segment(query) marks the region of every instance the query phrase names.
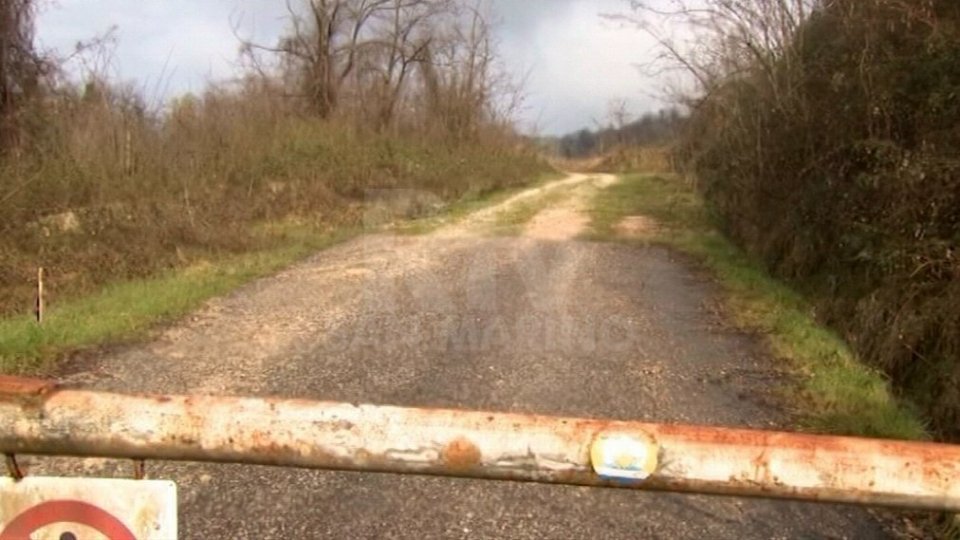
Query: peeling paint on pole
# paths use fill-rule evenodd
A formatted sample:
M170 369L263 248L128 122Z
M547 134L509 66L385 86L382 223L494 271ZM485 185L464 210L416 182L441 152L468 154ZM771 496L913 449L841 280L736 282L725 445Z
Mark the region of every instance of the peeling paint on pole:
M0 453L241 463L337 470L437 475L564 484L839 502L960 512L960 446L719 428L436 409L417 409L296 400L126 395L55 388L51 384L0 377ZM649 476L642 482L625 482L598 474L591 456L594 442L606 434L657 443L657 459Z

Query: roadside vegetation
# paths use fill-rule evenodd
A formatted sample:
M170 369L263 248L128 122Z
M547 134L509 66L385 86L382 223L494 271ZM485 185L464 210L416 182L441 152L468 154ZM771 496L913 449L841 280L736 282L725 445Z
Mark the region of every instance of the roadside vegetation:
M403 220L390 224L391 230L396 233L410 235L426 234L434 231L443 226L454 225L473 213L488 207L495 206L528 189L535 189L553 181L563 178L564 174L556 171L551 170L543 173L527 182L500 189L463 197L451 204L446 206L439 212L430 213L424 216Z
M239 42L247 73L195 95L187 95L153 106L134 88L109 81L100 67L111 52L109 35L80 46L75 58L85 58L81 78L60 60L33 48L33 17L36 7L30 0L16 0L0 6L0 238L0 372L40 369L64 351L137 335L154 322L181 315L205 299L279 267L366 226L444 212L451 204L482 201L493 192L533 182L550 169L523 140L512 132L508 119L513 86L497 68L497 56L483 12L464 2L449 0L347 2L343 0L291 3L289 32L276 43ZM44 267L47 309L42 327L31 322L38 267Z
M638 2L626 17L662 40L665 65L682 68L698 88L685 102L690 113L673 157L702 193L724 232L763 266L801 291L817 319L836 331L865 362L890 378L897 393L921 407L935 437L955 441L960 437L960 162L956 156L960 141L960 5L953 0L907 1L877 0L792 0L787 2L709 1L674 2L667 12L652 3ZM671 39L683 29L696 28L696 44Z
M692 185L673 174L629 174L618 183L599 192L591 205L591 233L587 236L593 239L662 244L693 256L711 270L727 293L727 304L737 324L762 336L768 341L774 354L788 361L799 382L787 391L792 394L786 402L795 404L792 411L803 427L816 432L909 439L927 438L925 426L914 409L894 396L888 380L882 373L866 366L839 336L818 324L813 307L802 296L767 273L760 262L746 254L720 232L701 198ZM630 216L642 216L652 219L654 225L637 236L620 234L616 226Z
M8 317L0 321L0 373L34 373L52 367L52 362L65 352L80 350L106 343L118 343L141 338L158 323L179 318L195 310L206 300L224 294L249 281L275 272L299 259L351 236L355 231L348 229L325 234L311 229L303 229L294 234L279 234L274 237L277 247L194 262L190 266L162 271L150 277L109 283L92 293L83 295L55 304L45 315L43 325L38 325L33 316L27 315Z
M559 205L573 196L573 190L577 187L574 185L567 186L556 186L551 189L516 202L505 209L498 212L495 217L494 233L500 235L514 235L522 232L523 228L541 212L547 208Z

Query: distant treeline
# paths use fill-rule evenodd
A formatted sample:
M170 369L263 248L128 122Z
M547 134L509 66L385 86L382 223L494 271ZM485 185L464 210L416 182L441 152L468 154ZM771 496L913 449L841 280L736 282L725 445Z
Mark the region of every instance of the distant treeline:
M627 122L622 120L613 119L610 126L595 130L585 129L557 138L542 139L541 144L554 154L566 158L581 158L603 154L621 147L649 146L662 144L673 139L683 124L685 117L676 107L646 114L639 119Z

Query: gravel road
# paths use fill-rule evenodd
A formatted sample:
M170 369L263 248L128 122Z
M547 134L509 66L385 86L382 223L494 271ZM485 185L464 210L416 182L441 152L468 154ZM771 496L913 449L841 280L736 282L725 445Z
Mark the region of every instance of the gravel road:
M577 194L560 207L547 209L520 236L487 235L500 205L425 236L368 235L319 253L298 265L211 302L186 320L160 331L148 342L67 365L63 374L68 383L84 387L125 391L278 396L398 405L475 408L506 411L769 428L783 425L784 416L773 393L782 377L774 360L753 340L724 324L712 283L680 258L661 248L577 241L584 197L614 179L576 175L544 189L573 186ZM866 511L849 507L405 476L318 472L231 465L150 463L148 474L179 483L182 538L232 538L870 538L886 536L882 525ZM128 475L130 466L101 460L31 459L31 468L45 473ZM544 193L540 190L507 201L506 205Z

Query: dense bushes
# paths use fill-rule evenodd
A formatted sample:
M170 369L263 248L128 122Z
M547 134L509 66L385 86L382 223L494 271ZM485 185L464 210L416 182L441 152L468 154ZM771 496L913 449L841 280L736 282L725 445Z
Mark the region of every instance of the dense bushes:
M700 72L706 96L695 102L682 153L731 235L780 274L799 282L815 299L819 315L843 333L865 358L884 370L907 396L926 410L937 432L955 439L960 436L960 123L960 7L952 0L834 0L794 3L796 19L765 11L746 26L719 21L714 34L728 38ZM779 43L757 39L778 20L798 21ZM719 67L715 58L730 60Z

